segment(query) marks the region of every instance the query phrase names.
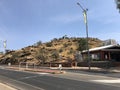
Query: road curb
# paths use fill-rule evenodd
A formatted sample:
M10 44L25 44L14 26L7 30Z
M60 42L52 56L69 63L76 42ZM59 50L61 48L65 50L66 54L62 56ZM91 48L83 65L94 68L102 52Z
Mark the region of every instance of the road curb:
M63 71L57 70L43 69L36 69L24 68L12 67L7 67L7 69L18 70L23 71L36 72L48 73L53 74L63 74L67 72Z

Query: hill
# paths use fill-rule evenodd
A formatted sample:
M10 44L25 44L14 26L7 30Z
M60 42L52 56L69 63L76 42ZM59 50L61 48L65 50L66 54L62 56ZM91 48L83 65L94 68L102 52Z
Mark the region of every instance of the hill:
M6 54L0 56L0 63L3 64L8 64L6 63L11 62L13 64L19 64L19 62L28 62L32 63L33 62L38 65L49 62L69 62L73 60L74 60L74 56L75 52L79 50L80 51L84 50L85 48L86 50L86 38L79 38L71 37L71 38L63 36L62 38L58 38L60 39L55 38L49 42L43 43L40 41L35 44L31 46L26 47L19 50L11 51L6 52ZM100 40L96 38L89 38L88 40L89 44L89 48L92 48L100 46L102 44L102 40Z

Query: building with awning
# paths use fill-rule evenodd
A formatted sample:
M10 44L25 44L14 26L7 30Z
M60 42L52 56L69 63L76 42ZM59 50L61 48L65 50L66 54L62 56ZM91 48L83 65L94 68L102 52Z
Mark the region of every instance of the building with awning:
M90 58L93 60L95 60L98 61L96 60L100 61L111 60L116 62L120 62L120 45L106 45L108 46L104 46L95 48L89 49L90 54ZM85 50L83 51L82 52L83 59L86 59L87 57L87 52L89 51Z

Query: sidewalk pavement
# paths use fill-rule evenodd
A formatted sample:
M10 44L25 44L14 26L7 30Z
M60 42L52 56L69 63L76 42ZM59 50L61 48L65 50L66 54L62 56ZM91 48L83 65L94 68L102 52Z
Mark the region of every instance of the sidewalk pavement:
M87 71L100 72L107 72L120 73L120 67L117 67L105 68L92 67L91 66L90 71L88 67L62 67L63 70L76 70ZM58 69L55 67L51 67L51 69Z
M1 83L0 84L0 90L18 90L16 89L15 89L5 84Z
M58 67L47 67L33 68L24 68L26 67L22 68L24 67L10 66L5 66L6 68L16 70L26 71L37 72L47 73L56 74L61 74L65 73L65 70L78 70L85 71L98 72L107 72L116 73L120 73L120 67L117 67L105 68L91 67L90 71L88 68L89 67L62 67L62 71L61 69L60 71Z
M57 74L62 74L66 72L62 70L63 71L56 69L58 70L54 70L49 68L40 68L42 69L38 68L27 68L17 67L7 66L4 68L15 70L25 71L36 72L44 73Z

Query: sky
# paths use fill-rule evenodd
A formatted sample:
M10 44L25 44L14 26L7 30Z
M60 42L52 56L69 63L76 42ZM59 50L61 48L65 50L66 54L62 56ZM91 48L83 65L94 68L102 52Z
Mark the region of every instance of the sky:
M32 45L38 41L47 42L53 39L54 38L59 38L65 35L69 37L86 37L86 30L82 11L80 7L75 3L79 2L83 7L84 8L88 8L88 13L87 11L88 19L88 31L89 37L91 37L98 38L102 40L111 39L115 39L119 44L120 42L120 14L118 10L116 9L116 5L114 0L0 0L0 51L4 50L3 45L3 41L7 40L7 49L16 50Z

